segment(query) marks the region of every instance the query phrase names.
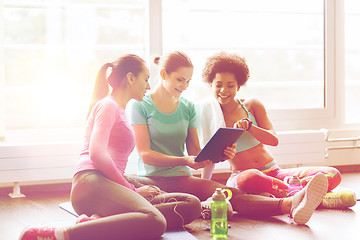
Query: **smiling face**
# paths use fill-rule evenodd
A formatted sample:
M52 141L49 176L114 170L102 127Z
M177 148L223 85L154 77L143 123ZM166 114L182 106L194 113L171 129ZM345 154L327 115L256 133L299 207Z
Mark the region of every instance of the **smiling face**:
M175 97L180 97L181 93L187 89L188 87L193 74L193 68L191 67L180 67L175 71L169 74L168 74L164 68L161 73L161 75L163 80L164 87L170 95L174 96Z
M139 101L142 101L144 96L145 96L146 91L150 89L149 80L149 71L147 67L145 66L144 66L142 71L135 77L136 76L133 76L132 93L132 98L133 98Z
M216 74L213 80L210 85L211 88L214 95L214 96L219 103L219 104L224 105L234 100L235 97L237 92L240 88L240 87L237 82L233 73L226 72L224 73L216 73Z

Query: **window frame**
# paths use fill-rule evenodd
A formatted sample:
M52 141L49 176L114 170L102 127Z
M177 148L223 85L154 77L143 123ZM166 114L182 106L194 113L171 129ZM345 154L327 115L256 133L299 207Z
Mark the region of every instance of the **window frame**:
M343 79L344 72L339 72L337 68L338 61L335 58L345 54L337 48L342 44L337 40L340 31L338 30L339 24L335 20L342 15L337 7L343 5L336 0L324 0L324 108L313 108L309 109L305 108L299 109L284 109L268 110L268 113L275 126L284 130L331 128L342 127L344 122L340 114L339 109L342 105L338 100L343 97L341 92L337 85L341 84L337 79Z
M3 60L4 54L4 38L2 29L4 29L3 25L3 21L1 17L0 22L0 142L5 140L5 112L5 99L4 94L5 90L5 83L4 64L4 58ZM3 0L0 0L0 16L3 16Z
M324 0L324 90L324 108L279 109L268 109L268 114L276 130L297 130L310 129L333 128L342 128L355 127L360 125L356 124L350 125L345 123L344 105L345 103L344 97L345 93L344 82L344 24L344 0ZM152 7L153 15L161 16L161 0L149 0L157 5ZM162 33L160 30L157 35L152 38L156 41L162 42ZM155 52L159 50L150 48L150 50Z

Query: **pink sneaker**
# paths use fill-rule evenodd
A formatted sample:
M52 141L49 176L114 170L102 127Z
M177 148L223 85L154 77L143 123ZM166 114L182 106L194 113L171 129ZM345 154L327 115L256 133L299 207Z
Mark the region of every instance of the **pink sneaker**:
M55 233L55 228L51 227L28 227L30 228L26 228L22 233L19 239L22 240L40 240L38 239L45 240L56 240Z

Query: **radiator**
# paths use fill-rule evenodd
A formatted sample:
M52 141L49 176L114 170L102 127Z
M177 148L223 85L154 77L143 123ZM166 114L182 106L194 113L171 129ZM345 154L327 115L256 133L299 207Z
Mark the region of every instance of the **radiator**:
M325 158L326 140L325 138L326 132L322 130L306 130L301 131L284 131L278 133L279 141L279 145L276 147L271 147L267 146L268 150L272 153L277 162L281 166L298 166L314 164L325 164Z
M8 145L0 145L0 183L35 181L48 180L71 179L73 171L81 149L81 144L77 142L58 142L56 143L46 143L26 144L18 145L14 144Z

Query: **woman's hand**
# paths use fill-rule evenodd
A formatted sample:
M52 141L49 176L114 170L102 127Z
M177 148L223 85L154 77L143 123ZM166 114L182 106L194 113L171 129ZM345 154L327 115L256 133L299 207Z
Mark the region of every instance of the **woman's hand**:
M195 162L195 157L197 156L185 156L184 158L185 162L185 166L186 165L196 170L202 168L203 168L212 162L210 161L212 160L207 160L199 162Z
M233 143L231 147L228 147L224 149L224 153L225 157L223 160L223 161L233 159L235 157L236 151L236 147L237 147L236 143Z
M244 118L240 120L235 123L233 127L236 128L240 128L245 130L243 131L248 131L251 127L252 126L252 122L247 118Z
M145 198L150 199L155 196L159 195L161 192L161 190L157 187L153 185L146 185L137 189L140 195L144 197Z

